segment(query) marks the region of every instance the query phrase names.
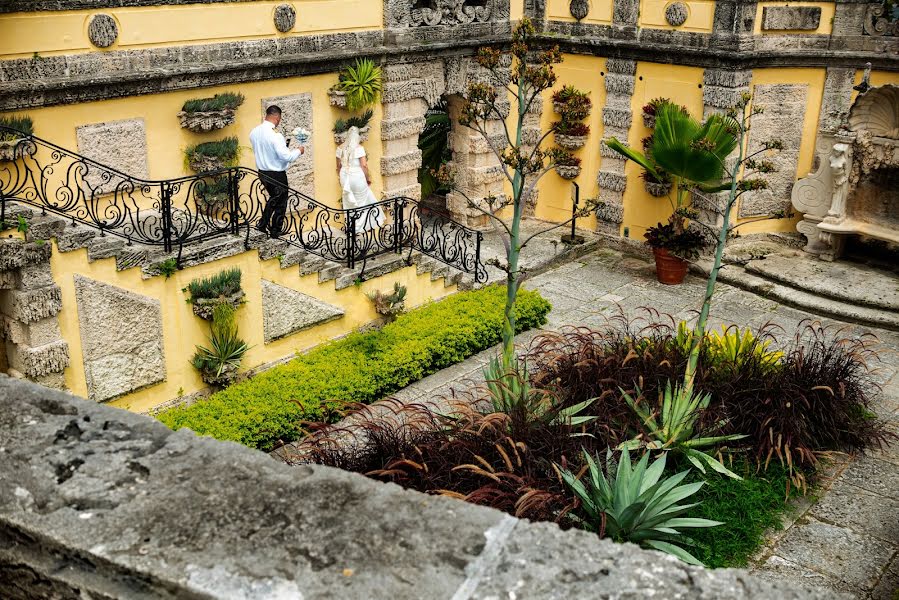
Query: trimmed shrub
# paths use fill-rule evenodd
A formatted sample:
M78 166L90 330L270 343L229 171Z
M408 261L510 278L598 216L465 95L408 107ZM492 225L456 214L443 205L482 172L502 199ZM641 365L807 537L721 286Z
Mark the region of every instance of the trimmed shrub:
M304 421L336 421L351 404L377 401L432 373L456 363L500 342L505 292L503 287L492 286L477 291L462 293L404 314L380 330L357 333L319 347L289 363L237 384L189 407L173 409L157 416L161 421L173 429L188 427L198 433L268 451L280 441L293 441L302 434ZM537 292L523 291L519 293L516 311L518 332L542 326L551 307Z

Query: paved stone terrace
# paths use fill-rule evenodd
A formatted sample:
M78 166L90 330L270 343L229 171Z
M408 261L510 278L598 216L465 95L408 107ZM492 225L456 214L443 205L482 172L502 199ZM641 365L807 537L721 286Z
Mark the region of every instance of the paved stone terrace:
M895 600L899 595L899 443L881 453L857 458L834 457L819 488L809 497L795 501L796 508L782 531L772 533L767 547L757 556L755 569L767 576L832 588L864 599ZM546 329L555 330L568 325L599 327L620 310L635 317L645 305L678 318L690 319L699 308L706 281L691 275L681 287L664 286L656 282L652 260L604 248L535 277L524 286L539 290L554 305ZM719 284L712 310L711 327L734 323L756 327L768 322L781 326L789 337L801 321L815 318L826 324L838 322L806 313L724 284ZM853 334L875 333L885 347L875 376L885 392L875 411L890 420L893 431L899 431L899 333L845 324ZM481 368L496 351L492 349L429 377L401 391L396 397L402 401L426 403L454 389L464 388L466 382L482 381ZM518 337L519 344L527 344L538 332L528 332Z

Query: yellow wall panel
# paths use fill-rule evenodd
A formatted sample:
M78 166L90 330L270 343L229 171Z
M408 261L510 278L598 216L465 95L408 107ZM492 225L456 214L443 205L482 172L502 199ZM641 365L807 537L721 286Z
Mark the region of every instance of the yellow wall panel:
M35 134L72 151L77 151L76 127L87 124L138 118L143 118L146 126L149 172L151 179L165 179L193 174L185 167L183 151L187 146L236 135L241 146L241 164L255 169L254 157L249 144L249 132L262 121L262 98L310 92L312 97L315 185L315 199L331 206L339 206L340 188L335 170L335 145L332 130L335 119L347 117L347 113L330 106L327 91L337 80L337 74L317 75L214 87L71 105L54 106L8 114L28 114L34 121ZM237 111L235 123L223 129L207 133L197 134L181 128L177 114L186 100L211 96L226 91L242 93L247 99ZM379 197L382 187L380 168L382 145L378 142L382 112L378 103L372 121L371 140L365 144L371 169L373 191Z
M590 24L611 24L613 15L613 0L591 0L588 15L580 22ZM570 10L570 0L547 0L546 5L546 12L547 18L552 20L574 22L577 20L572 17Z
M682 25L675 27L669 24L665 17L665 10L672 0L644 0L641 4L639 22L639 27L662 29L672 29L695 32L712 32L715 4L714 0L688 0L683 3L687 6L688 14L687 19Z
M565 55L563 64L555 66L559 79L556 89L561 89L565 85L573 85L580 90L588 92L593 105L592 113L585 122L591 128L587 144L579 150L573 152L582 160L582 172L575 181L580 185L580 195L582 203L589 198L595 198L597 193L596 177L599 167L599 144L603 134L601 112L606 96L604 79L602 73L605 69L605 59L576 55ZM550 170L539 183L539 195L536 216L542 219L559 222L570 218L572 207L571 193L572 183ZM541 124L543 132L548 131L554 121L560 118L553 112L551 97L553 91L546 91ZM577 221L580 228L595 229L595 215ZM544 148L552 147L552 136L543 144Z
M297 13L296 24L292 32L280 34L275 27L273 17L275 7L282 3L276 1L107 9L101 12L114 16L119 26L119 38L109 50L269 38L290 35L378 29L383 25L383 3L369 0L295 0L293 4ZM48 55L81 52L88 50L102 51L89 44L87 28L90 17L99 11L74 11L16 14L0 18L0 58L29 57L35 54Z
M630 130L628 143L630 147L642 149L641 140L652 133L642 122L642 107L653 98L664 97L686 107L693 116L701 118L703 110L702 90L703 68L639 62L637 69L637 79L631 105L633 120ZM641 176L643 169L633 162L628 160L625 170L628 180L624 196L624 212L622 226L628 228L630 237L641 240L647 228L661 222L665 222L672 211L673 193L672 199L652 197L646 190Z
M524 15L524 0L511 0L510 7L510 19L513 21L521 20Z
M299 276L298 267L281 269L278 259L260 261L256 250L178 271L168 279L161 276L143 280L139 268L116 272L115 258L88 262L86 249L61 253L54 242L51 268L55 281L60 285L63 309L58 316L62 337L69 345L71 363L65 372L66 384L73 393L86 398L87 391L75 293L74 273L160 301L161 306L166 373L166 381L114 400L110 404L137 411L146 411L181 394L191 394L206 387L198 373L189 362L197 344L208 345L209 326L207 322L195 316L182 289L193 279L212 275L228 268L237 267L241 269L246 302L236 313L241 336L251 346L242 363L242 371L277 361L348 333L378 317L366 295L376 290L390 290L397 281L408 288L406 305L411 308L456 292L455 285L445 289L442 278L432 282L429 274L417 275L415 265L343 290L336 290L333 281L319 284L317 274ZM265 344L263 335L262 278L342 308L346 312L343 317Z

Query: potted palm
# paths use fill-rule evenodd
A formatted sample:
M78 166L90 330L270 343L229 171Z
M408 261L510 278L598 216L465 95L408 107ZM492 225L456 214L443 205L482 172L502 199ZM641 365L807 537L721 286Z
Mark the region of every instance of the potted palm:
M0 131L0 161L11 161L16 159L16 149L20 142L27 137L33 134L33 121L28 117L9 116L11 117L0 117L0 127L5 128Z
M660 283L671 285L676 285L682 283L686 275L690 260L695 260L704 246L704 239L698 231L687 229L678 230L675 224L669 222L665 224L659 223L655 226L648 228L644 236L655 257L657 278Z
M699 190L712 192L720 190L726 158L735 150L737 143L733 130L733 120L720 115L712 115L703 124L693 118L681 107L664 102L658 109L653 136L648 142L645 153L633 149L612 138L606 142L608 147L640 165L656 181L664 181L666 177L670 179L672 187L675 192L673 201L669 195L673 210L669 222L673 229L672 235L686 233L686 216L692 191ZM667 228L653 247L666 248L665 243L670 237ZM689 248L692 242L688 239L677 239L678 248Z
M353 111L360 110L375 103L380 95L382 88L382 70L371 59L357 59L355 64L340 73L338 83L328 91L331 105Z
M181 127L196 133L201 133L223 128L234 122L236 109L244 102L244 95L232 93L222 93L210 98L195 99L186 101L178 115Z

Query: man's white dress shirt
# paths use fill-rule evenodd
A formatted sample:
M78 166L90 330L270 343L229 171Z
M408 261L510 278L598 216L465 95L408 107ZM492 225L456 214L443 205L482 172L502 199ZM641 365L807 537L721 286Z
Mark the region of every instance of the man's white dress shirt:
M250 132L250 139L256 162L257 170L268 171L286 171L290 164L297 160L302 154L300 150L290 150L286 144L284 136L277 132L273 123L269 121L264 121Z

